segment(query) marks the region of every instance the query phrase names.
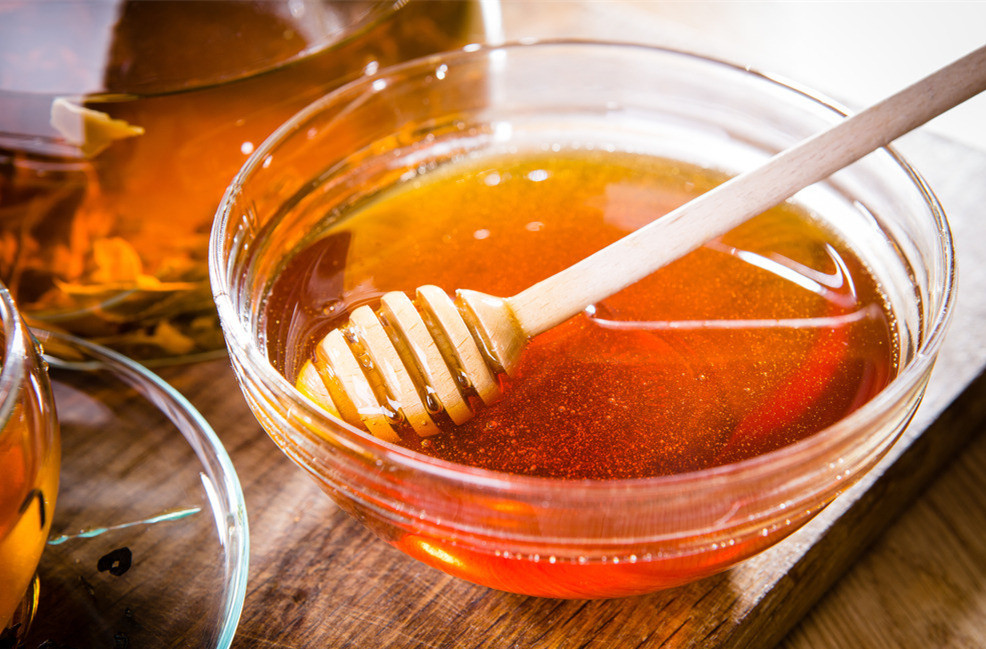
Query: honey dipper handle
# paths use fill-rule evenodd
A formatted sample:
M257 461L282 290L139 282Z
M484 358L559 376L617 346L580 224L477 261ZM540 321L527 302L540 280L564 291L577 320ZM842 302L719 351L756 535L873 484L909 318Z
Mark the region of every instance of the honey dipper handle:
M573 265L506 300L521 330L529 338L560 324L592 304L611 295L767 209L791 197L796 192L824 178L986 89L986 45L905 89L778 154L759 167L739 175Z

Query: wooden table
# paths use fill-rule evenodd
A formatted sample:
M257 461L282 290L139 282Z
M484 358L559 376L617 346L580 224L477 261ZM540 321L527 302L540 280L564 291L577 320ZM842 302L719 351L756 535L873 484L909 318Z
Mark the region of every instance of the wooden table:
M773 647L970 647L986 645L986 437L980 434L986 420L986 345L980 331L986 316L986 181L986 153L921 133L906 137L900 146L935 189L952 219L961 268L959 303L951 332L922 407L906 435L880 467L807 526L775 548L726 573L675 590L613 601L555 601L504 594L459 581L418 564L381 542L336 508L303 473L278 452L248 411L224 359L159 372L192 401L215 428L234 461L245 491L251 531L250 578L235 648L292 647ZM162 638L162 646L183 646L182 638ZM46 624L58 626L58 611L48 613Z

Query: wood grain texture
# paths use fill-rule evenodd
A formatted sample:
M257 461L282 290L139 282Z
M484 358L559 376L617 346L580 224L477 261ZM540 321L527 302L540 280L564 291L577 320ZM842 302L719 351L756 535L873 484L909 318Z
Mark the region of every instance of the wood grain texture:
M915 504L907 510L779 645L783 649L858 647L877 649L900 649L937 648L970 649L986 646L986 521L986 436L980 432Z

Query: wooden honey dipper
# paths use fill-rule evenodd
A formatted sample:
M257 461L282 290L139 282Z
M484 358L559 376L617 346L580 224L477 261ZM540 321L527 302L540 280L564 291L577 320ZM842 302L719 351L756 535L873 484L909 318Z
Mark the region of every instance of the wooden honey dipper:
M507 299L460 288L454 300L437 286L418 287L415 302L402 292L385 293L376 311L364 305L351 312L349 323L328 333L317 345L314 357L303 366L296 383L300 391L333 414L388 441L398 441L395 425L401 418L423 437L441 432L432 415L443 411L453 423L460 424L474 416L467 395L474 395L487 405L501 396L497 374L511 375L528 340L568 319L778 203L986 89L986 45L886 99L769 159L765 164L733 178L571 266Z

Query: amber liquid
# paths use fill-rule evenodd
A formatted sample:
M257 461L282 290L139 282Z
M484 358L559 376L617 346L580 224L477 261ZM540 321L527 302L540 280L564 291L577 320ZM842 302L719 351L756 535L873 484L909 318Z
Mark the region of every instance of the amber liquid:
M58 438L51 436L46 420L52 413L43 413L41 404L25 396L13 409L0 434L0 632L8 629L33 578L49 532L58 488L59 462ZM16 619L15 624L25 625L27 620ZM26 629L21 628L15 637ZM29 394L25 388L21 394Z
M402 440L409 449L448 461L517 474L572 479L641 478L692 471L761 454L806 437L847 415L879 391L895 373L892 323L875 280L852 249L797 208L787 205L771 210L530 342L514 377L501 377L505 395L494 407L478 407L475 419L426 440L405 429ZM291 378L325 332L344 323L351 309L391 290L409 291L430 282L451 291L460 286L506 297L569 265L721 181L720 176L657 159L621 154L567 153L494 158L445 168L382 194L327 231L322 239L292 258L275 284L268 305L270 351L275 364Z
M283 122L314 99L352 78L405 59L459 46L475 38L479 18L476 3L451 0L412 2L396 11L381 10L387 2L248 2L244 0L184 0L54 3L21 1L0 8L0 279L10 287L22 310L36 320L109 345L139 359L184 356L223 347L208 285L206 250L211 221L225 188L250 153ZM99 153L86 153L48 123L54 98L67 96L78 104L143 129L143 134L114 141Z

